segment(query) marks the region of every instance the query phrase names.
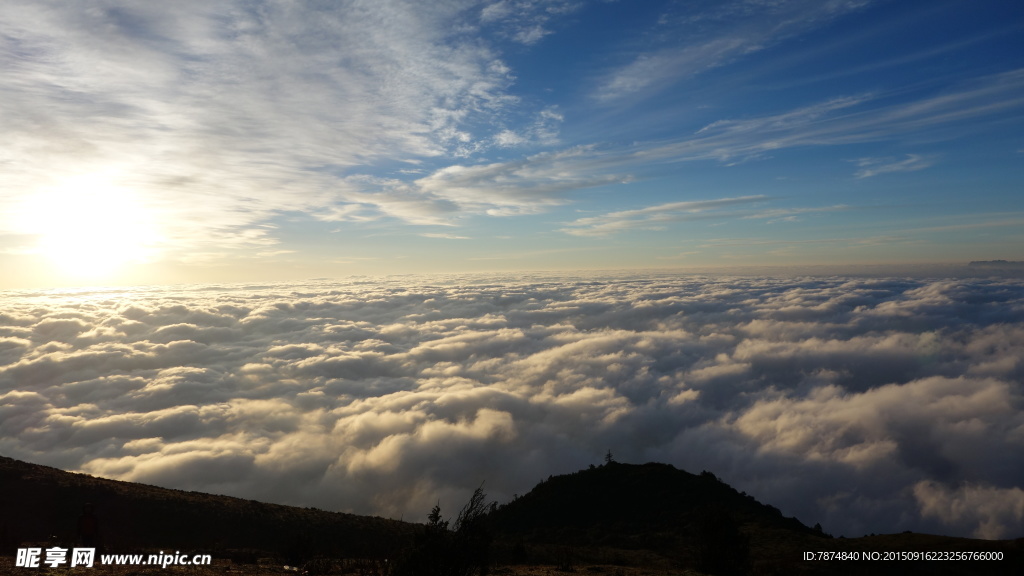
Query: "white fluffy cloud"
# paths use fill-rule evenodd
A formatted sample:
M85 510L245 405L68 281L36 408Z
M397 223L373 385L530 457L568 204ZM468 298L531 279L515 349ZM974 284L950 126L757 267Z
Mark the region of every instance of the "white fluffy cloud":
M541 478L597 463L608 448L622 461L664 460L693 471L706 469L802 521L844 534L914 530L989 537L1017 537L1024 529L1020 501L1024 438L1024 284L1014 280L935 280L824 278L568 278L474 276L355 280L337 283L55 293L6 293L0 320L0 454L116 478L357 512L418 519L440 498L450 509L482 481L501 500L526 491Z

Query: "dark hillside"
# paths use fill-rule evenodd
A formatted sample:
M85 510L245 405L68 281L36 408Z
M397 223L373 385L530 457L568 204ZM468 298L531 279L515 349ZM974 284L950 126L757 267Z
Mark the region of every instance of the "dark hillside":
M989 541L908 533L857 538L835 538L782 515L780 511L732 488L707 471L696 475L659 463L636 465L613 463L547 479L527 494L499 508L492 516L494 530L499 536L499 552L511 560L564 564L593 562L632 565L652 565L667 569L695 569L705 574L1017 574L1024 566L1021 541ZM855 552L860 557L868 552L1000 552L1005 556L1002 562L928 562L804 561L804 552Z
M531 492L500 508L495 518L495 524L504 532L520 534L535 533L583 535L594 531L631 534L680 529L706 512L729 515L736 521L808 534L815 532L796 519L783 517L778 509L758 503L753 497L740 493L707 471L697 476L667 464L653 463L635 465L612 462L599 467L550 478L536 486Z
M102 479L0 457L0 543L3 554L12 554L20 542L43 542L55 535L60 543L78 543L78 520L85 503L93 504L102 543L108 550L171 549L214 552L221 557L237 554L273 555L296 562L320 555L339 557L374 557L390 554L401 547L414 531L415 525L384 519L263 503L249 500L162 488L146 485Z
M79 545L78 522L84 503L93 503L104 549L111 552L174 550L210 554L216 559L248 562L268 555L290 565L316 558L436 558L446 544L495 540L490 555L507 574L536 574L538 565L572 570L586 565L603 572L611 565L632 567L628 573L691 574L776 574L799 575L840 574L1024 574L1024 541L989 541L908 533L844 539L829 537L728 486L708 472L694 475L665 464L633 465L614 463L546 480L525 495L482 517L483 521L447 539L432 539L427 526L378 518L335 513L96 478L0 457L0 556L9 555L26 542L47 542L52 535L60 545ZM1005 558L999 562L852 561L805 561L805 552L883 553L902 552L999 552ZM410 574L419 573L415 562L406 564Z
M759 556L758 550L780 540L826 540L825 536L806 526L796 519L784 517L778 509L758 503L753 497L740 493L708 472L695 475L658 462L636 465L612 462L602 466L551 478L539 484L529 493L498 509L493 516L493 525L511 555L550 554L552 545L574 550L581 559L630 563L655 561L666 567L690 567L714 574L748 574Z

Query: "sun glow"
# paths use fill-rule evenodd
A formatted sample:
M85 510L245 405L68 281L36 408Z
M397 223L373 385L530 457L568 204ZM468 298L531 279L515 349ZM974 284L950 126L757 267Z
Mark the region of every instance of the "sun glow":
M111 183L108 179L93 176L69 179L56 186L42 190L27 201L22 214L22 227L25 232L38 237L37 252L50 260L61 274L81 279L96 280L108 279L128 265L147 262L154 257L159 235L154 210L146 205L136 193Z

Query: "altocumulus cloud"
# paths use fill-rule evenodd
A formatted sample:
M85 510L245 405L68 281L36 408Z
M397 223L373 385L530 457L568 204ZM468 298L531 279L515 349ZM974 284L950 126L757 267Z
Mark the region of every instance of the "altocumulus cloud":
M840 534L913 530L985 537L1015 537L1024 533L1024 419L1021 384L1024 377L1024 283L1018 280L921 280L917 279L633 277L586 278L451 276L289 284L51 293L6 292L0 325L0 450L4 455L114 478L353 512L419 518L439 499L450 508L484 480L492 496L506 500L550 474L568 472L598 461L608 448L622 461L661 460L695 471L710 469L737 487L806 521Z

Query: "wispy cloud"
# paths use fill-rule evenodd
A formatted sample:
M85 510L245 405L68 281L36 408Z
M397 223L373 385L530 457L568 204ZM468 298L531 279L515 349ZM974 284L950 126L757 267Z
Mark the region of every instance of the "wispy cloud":
M467 240L471 237L452 234L442 233L421 233L420 236L428 238L446 239L453 240Z
M457 155L489 142L503 129L497 116L518 104L507 89L512 81L509 69L486 44L452 30L464 15L460 5L380 2L356 10L337 4L317 6L268 3L72 4L48 6L27 2L8 5L0 22L8 66L0 90L0 114L8 119L0 165L5 181L27 192L59 184L70 175L100 169L160 210L169 243L194 246L233 237L243 241L248 228L282 210L319 210L340 203L349 189L337 176L353 168L387 160Z
M549 24L553 17L570 13L579 9L583 3L574 0L500 0L488 3L480 10L480 20L485 25L495 27L500 35L526 45L535 44L552 33Z
M411 183L417 193L426 196L440 198L453 203L468 211L496 216L536 213L549 207L564 204L569 201L567 194L573 191L629 180L627 176L607 173L600 163L605 154L591 146L582 146L551 153L543 153L512 161L469 166L452 165Z
M414 223L449 223L459 214L488 214L494 216L537 213L568 202L570 191L631 180L630 172L650 163L711 160L730 165L770 156L773 151L812 146L833 146L916 137L949 138L973 129L972 122L983 121L997 112L1024 107L1024 71L1017 71L981 78L956 90L910 102L890 103L887 95L875 94L841 97L769 115L740 119L724 119L709 124L690 135L667 142L636 142L628 148L581 146L533 155L517 160L474 165L451 165L411 182L392 180L383 193L341 193L346 199L378 206L381 212ZM859 178L900 171L922 170L934 164L935 155L908 154L906 159L862 158ZM600 227L611 232L617 225L629 228L658 226L656 222L629 221ZM505 131L495 137L509 146L519 143L521 136ZM572 229L574 235L594 235L599 233L584 226ZM838 206L799 209L803 213L843 209ZM797 216L797 211L751 217L782 218ZM363 185L371 179L353 177L348 180Z
M43 3L8 1L0 18L0 114L5 120L0 159L0 231L3 254L30 254L56 218L24 218L23 199L45 197L55 190L103 206L103 188L126 192L140 217L101 217L85 225L143 236L125 222L148 222L145 247L183 261L296 248L289 241L323 228L299 229L304 218L341 222L334 229L364 226L456 226L478 217L533 215L578 202L582 214L609 214L608 195L579 192L648 177L656 171L675 181L685 169L667 166L675 162L707 162L707 171L780 155L784 151L876 142L912 143L909 149L882 153L838 151L815 158L816 163L861 158L853 169L859 179L919 170L957 153L934 146L1020 119L1024 104L1024 70L1016 59L993 63L986 71L1003 71L971 78L960 72L908 86L885 77L869 83L846 82L818 91L787 92L808 76L791 72L778 79L777 96L751 106L743 93L691 114L678 114L683 102L667 96L639 115L633 101L697 74L718 92L721 76L701 74L777 46L789 40L817 38L812 32L865 8L884 12L886 3L851 0L757 0L664 2L660 21L641 34L606 43L593 40L619 25L608 5L564 0L523 0L291 4L268 1ZM853 58L860 67L882 66L890 72L986 46L981 40L915 45L913 53ZM649 213L562 226L580 236L665 225ZM551 36L572 25L591 51L548 60L543 52ZM840 42L861 47L867 35L838 28ZM677 213L678 218L716 217L716 210ZM793 172L801 169L791 153L778 164ZM594 70L595 62L622 64L613 70ZM641 206L680 198L637 199ZM781 221L802 216L792 212L771 217ZM587 96L594 86L603 105ZM971 39L992 37L979 29Z
M645 51L630 62L607 75L594 94L599 100L612 101L636 94L663 89L678 81L729 63L748 54L757 52L783 40L823 26L838 17L862 8L871 2L864 0L820 2L811 0L743 1L720 2L694 10L690 4L680 4L680 13L665 13L659 21L659 35L671 38L685 38L684 43Z
M751 219L764 219L770 222L797 221L801 215L843 211L851 209L851 207L846 205L833 205L835 206L815 207L787 208L764 210L744 216L742 218Z
M885 158L861 158L855 161L861 169L854 174L858 178L867 178L882 174L898 172L911 172L926 169L934 164L934 157L918 155L919 154L908 154L906 158L902 160L897 160L891 157Z
M602 151L592 146L579 146L558 151L535 154L514 160L481 164L451 164L414 180L354 175L341 180L343 187L337 191L338 204L316 211L317 217L329 221L371 220L387 217L418 225L455 225L461 218L472 215L504 216L536 214L570 202L574 191L629 181L631 176L613 172L615 162L604 164L614 153Z
M559 126L564 120L564 116L558 111L557 107L552 106L544 109L537 114L532 122L525 124L516 131L505 129L494 136L493 144L501 148L512 148L527 145L537 145L552 146L558 143Z
M637 153L638 157L678 161L695 160L717 160L724 163L734 163L765 156L776 150L812 146L831 146L878 141L890 141L908 138L944 140L956 137L976 129L974 124L1008 112L1024 110L1024 68L1000 74L978 78L939 95L928 96L909 102L892 103L889 95L879 93L841 97L775 114L743 119L724 119L709 124L690 136L660 145L651 146ZM908 165L919 165L931 158L918 155L919 160Z
M560 231L577 236L604 236L629 230L639 229L646 230L663 230L668 223L690 220L735 216L730 209L737 206L748 205L768 200L767 196L759 195L724 199L675 202L662 204L640 209L614 212L599 216L580 218L570 223Z

